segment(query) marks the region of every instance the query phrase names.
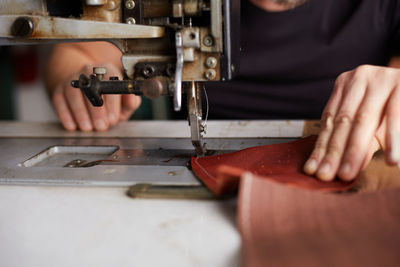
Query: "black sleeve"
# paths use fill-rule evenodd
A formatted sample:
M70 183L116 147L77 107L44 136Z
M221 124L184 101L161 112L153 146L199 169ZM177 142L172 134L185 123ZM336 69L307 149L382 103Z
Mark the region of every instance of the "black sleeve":
M391 33L390 40L390 46L392 51L392 55L399 56L400 56L400 0L392 0L391 11L390 9L391 14L389 13L390 18L391 16L390 31L390 35Z

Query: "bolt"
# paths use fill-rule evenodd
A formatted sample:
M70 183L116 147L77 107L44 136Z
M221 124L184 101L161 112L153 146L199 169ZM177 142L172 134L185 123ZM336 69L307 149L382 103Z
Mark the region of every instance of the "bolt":
M129 17L126 19L126 23L129 24L136 24L136 22L134 18L133 17Z
M126 8L131 10L132 9L135 7L135 2L132 0L128 0L125 2L125 6Z
M204 74L204 75L207 80L212 80L216 77L216 73L215 70L212 69L208 69Z
M102 80L103 79L105 74L107 73L107 69L104 67L94 67L93 70L93 72L99 80Z
M12 25L11 30L11 34L16 37L29 37L32 33L34 28L34 24L31 18L27 17L20 17L16 19Z
M207 58L205 63L206 67L211 68L215 68L217 64L217 59L214 57L209 57Z
M203 42L204 45L209 47L213 45L214 41L213 42L213 37L209 35L208 35L204 37Z
M149 77L154 73L155 69L152 65L147 65L149 66L144 67L142 71L143 76L148 77Z
M104 67L94 67L93 69L93 73L97 75L102 74L103 74L103 75L107 73L107 69Z

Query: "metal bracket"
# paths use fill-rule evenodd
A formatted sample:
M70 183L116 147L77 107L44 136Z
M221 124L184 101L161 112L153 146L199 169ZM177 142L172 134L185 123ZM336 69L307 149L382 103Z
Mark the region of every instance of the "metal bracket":
M52 40L60 41L65 40L109 39L154 38L162 38L165 34L165 28L156 26L138 25L130 25L122 23L116 23L97 21L93 21L42 16L32 15L27 16L11 15L0 15L0 37L11 38L26 38L26 40L34 40L42 42ZM18 33L28 33L24 36ZM4 43L0 38L0 44ZM10 43L15 42L16 41L10 41Z
M175 84L174 97L174 110L176 111L180 111L181 109L182 97L182 87L181 89L182 84L182 80L183 62L184 61L183 56L183 48L182 33L179 31L177 31L175 36L176 50L177 61L176 64L175 77L174 86Z

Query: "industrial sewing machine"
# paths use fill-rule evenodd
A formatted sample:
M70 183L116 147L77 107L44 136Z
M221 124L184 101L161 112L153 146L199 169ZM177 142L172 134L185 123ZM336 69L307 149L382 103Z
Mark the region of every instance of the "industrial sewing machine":
M202 118L201 95L202 83L208 81L222 81L231 79L238 69L240 1L236 0L73 0L69 1L45 0L0 0L0 45L36 44L40 43L107 40L117 46L123 52L122 61L125 73L123 81L113 77L106 81L102 79L107 70L99 66L90 77L83 75L77 80L72 82L73 86L81 89L93 105L99 106L103 105L102 94L131 94L142 95L153 98L163 95L173 96L173 104L176 111L181 109L183 92L187 95L188 111L188 119L191 131L191 138L197 155L204 155L205 149L201 139L204 129Z

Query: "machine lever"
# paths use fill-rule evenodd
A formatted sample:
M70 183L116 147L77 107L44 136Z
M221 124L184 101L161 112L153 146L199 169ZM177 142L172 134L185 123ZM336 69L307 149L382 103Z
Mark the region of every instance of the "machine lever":
M183 54L183 48L182 33L179 31L177 31L175 36L176 52L177 60L176 65L174 87L174 110L176 111L180 111L181 109L182 97L182 81L183 61L184 63Z
M80 88L89 100L93 106L102 106L103 104L102 94L128 94L143 95L143 93L140 89L143 82L141 81L117 80L117 77L111 77L110 80L104 81L100 80L97 76L92 74L89 78L85 74L81 74L78 80L73 80L71 83L72 86L76 88Z

